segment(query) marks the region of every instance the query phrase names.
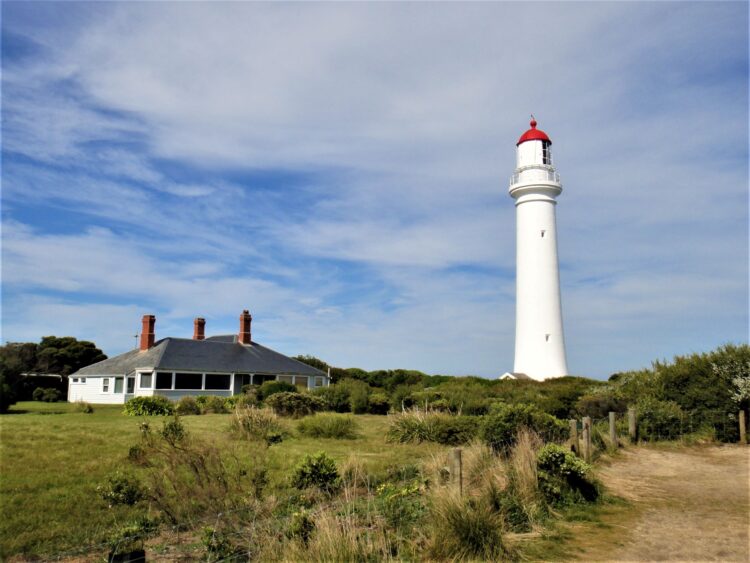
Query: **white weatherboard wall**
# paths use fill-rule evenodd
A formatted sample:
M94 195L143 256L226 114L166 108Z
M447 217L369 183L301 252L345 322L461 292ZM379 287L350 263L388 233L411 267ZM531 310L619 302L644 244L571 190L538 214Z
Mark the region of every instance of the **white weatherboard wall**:
M120 376L116 376L123 380L123 391L118 393L114 393L115 385L115 376L110 375L108 376L90 376L70 378L68 389L68 402L83 401L94 404L122 404L128 399L132 398L133 394L125 394L127 378ZM108 379L107 391L104 391L104 380Z
M516 331L514 373L521 373L537 380L568 375L562 321L555 213L556 198L562 191L560 180L551 163L551 156L547 145L547 164L543 160L543 140L526 140L517 146L517 168L511 180L510 195L516 200L517 240L516 307Z

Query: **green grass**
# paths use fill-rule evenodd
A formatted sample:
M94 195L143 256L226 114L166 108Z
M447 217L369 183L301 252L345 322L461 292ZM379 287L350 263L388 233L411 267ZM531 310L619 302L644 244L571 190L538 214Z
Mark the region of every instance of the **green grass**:
M117 469L131 469L127 457L129 447L139 441L139 424L148 419L156 430L161 428L163 417L132 417L122 414L122 406L94 405L94 414L74 413L72 404L23 402L13 406L9 414L0 416L0 507L3 517L0 523L0 558L21 554L29 556L48 556L76 550L104 541L114 527L136 514L132 509L121 507L110 509L97 496L95 488ZM432 444L408 445L386 443L384 439L388 425L386 416L356 415L361 430L357 439L333 439L300 437L295 433L268 451L271 487L285 485L291 468L306 454L324 450L339 463L355 453L369 473L380 473L390 466L414 463L445 448ZM242 455L252 456L256 445L235 440L228 431L230 415L185 416L182 420L190 432L223 448L239 449Z

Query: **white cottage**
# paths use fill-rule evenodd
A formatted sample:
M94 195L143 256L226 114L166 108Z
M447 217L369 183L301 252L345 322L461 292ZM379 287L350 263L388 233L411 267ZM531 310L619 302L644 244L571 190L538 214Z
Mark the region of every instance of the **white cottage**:
M305 389L328 386L330 381L324 372L251 341L251 316L246 309L240 316L240 329L237 335L224 335L205 338L205 320L197 317L194 322L194 334L192 339L169 337L155 341L155 316L144 315L139 349L82 368L69 377L68 402L81 401L104 404L120 404L136 396L164 396L172 400L179 400L182 396L213 395L225 397L239 394L244 384L261 384L267 380L284 381Z

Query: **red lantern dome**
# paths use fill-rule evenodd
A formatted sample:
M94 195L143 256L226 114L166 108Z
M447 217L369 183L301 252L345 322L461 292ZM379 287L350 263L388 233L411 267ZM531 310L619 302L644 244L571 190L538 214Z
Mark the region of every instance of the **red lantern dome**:
M533 116L530 122L531 128L524 133L519 139L517 143L517 146L526 141L535 140L548 141L551 145L551 141L548 136L544 131L536 129L537 123Z

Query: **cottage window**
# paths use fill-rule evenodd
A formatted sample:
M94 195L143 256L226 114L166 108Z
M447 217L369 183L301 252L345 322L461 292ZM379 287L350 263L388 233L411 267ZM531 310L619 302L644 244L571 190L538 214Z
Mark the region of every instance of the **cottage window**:
M73 383L78 383L79 379L77 378L73 378Z
M81 383L85 383L86 382L86 378L84 377L85 378L81 378L80 381Z
M324 378L321 376L316 376L315 379L315 387L322 387L324 384Z
M306 376L302 376L298 375L296 376L295 377L295 384L297 387L306 388L308 387L308 377Z
M172 389L172 372L156 372L156 389Z
M109 378L103 378L102 381L102 392L106 393L109 392Z
M135 377L128 377L127 380L127 384L126 393L128 394L132 394L134 393L135 385Z
M140 373L140 389L152 389L153 377L151 373Z
M114 393L119 393L120 395L123 391L123 378L121 377L116 377L114 380Z
M202 373L175 373L175 389L188 390L202 390Z
M206 374L205 389L208 390L230 390L231 378L230 374Z
M253 374L253 383L256 385L261 385L267 381L272 381L276 380L276 376L272 375L264 374Z
M293 384L293 376L281 375L277 377L277 381Z

